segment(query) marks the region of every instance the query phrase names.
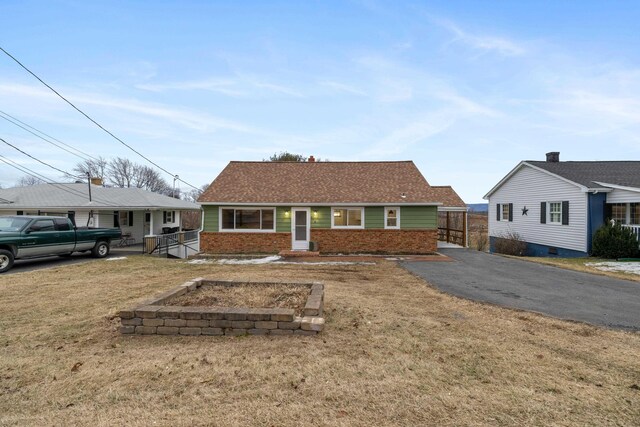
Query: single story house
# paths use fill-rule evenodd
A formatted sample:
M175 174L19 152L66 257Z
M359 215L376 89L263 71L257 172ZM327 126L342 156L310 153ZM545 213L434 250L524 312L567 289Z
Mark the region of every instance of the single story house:
M161 234L168 231L178 231L181 227L181 211L201 211L198 204L135 188L120 188L82 183L49 183L38 185L0 189L0 215L57 215L68 216L77 226L121 228L122 233L130 235L130 243L141 243L144 236Z
M546 161L522 161L483 197L489 201L489 234L492 251L496 239L503 237L509 232L516 232L527 244L528 255L570 257L587 256L591 250L592 238L596 230L607 220L613 220L633 230L636 235L640 235L640 161L559 161L559 152L547 153Z
M278 253L282 251L305 251L310 249L326 253L402 253L426 254L436 252L438 233L438 210L448 207L466 214L466 206L451 187L431 187L412 161L376 162L315 162L311 156L307 162L230 162L198 200L204 209L203 229L200 240L201 251L212 253Z

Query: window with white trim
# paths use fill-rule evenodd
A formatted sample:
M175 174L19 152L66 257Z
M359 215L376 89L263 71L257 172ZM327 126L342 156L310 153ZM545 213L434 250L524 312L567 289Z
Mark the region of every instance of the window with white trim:
M400 209L397 207L384 207L384 215L385 229L396 229L400 228Z
M501 205L502 213L501 220L504 221L509 221L510 215L510 206L512 206L508 203Z
M163 224L172 223L175 221L175 211L163 211Z
M615 203L611 205L612 218L616 223L623 224L627 224L627 207L626 203Z
M221 230L228 231L275 231L275 209L271 208L221 208Z
M364 208L332 208L332 228L363 228L364 224L363 220L364 218Z
M562 202L549 202L549 223L552 224L562 224Z
M130 211L119 211L119 224L121 227L124 226L131 226L129 219L130 219Z
M640 203L631 203L630 206L630 224L636 225L640 225Z

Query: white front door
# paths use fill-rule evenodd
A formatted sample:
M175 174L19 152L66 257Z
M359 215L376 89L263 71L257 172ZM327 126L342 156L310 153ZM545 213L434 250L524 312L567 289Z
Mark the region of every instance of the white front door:
M292 219L291 223L292 229L292 250L309 250L310 230L310 212L309 208L292 208L291 213Z

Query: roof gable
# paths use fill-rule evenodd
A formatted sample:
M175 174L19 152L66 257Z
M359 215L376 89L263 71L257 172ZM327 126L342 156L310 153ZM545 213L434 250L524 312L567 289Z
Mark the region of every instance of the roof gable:
M606 183L618 186L640 188L640 161L575 161L562 162L530 161L522 161L491 189L483 198L487 199L517 172L523 167L530 167L577 186L585 191L607 187Z
M412 161L384 162L239 162L233 161L228 164L197 201L204 203L219 204L314 204L348 204L352 203L371 204L442 204L439 194L431 187Z

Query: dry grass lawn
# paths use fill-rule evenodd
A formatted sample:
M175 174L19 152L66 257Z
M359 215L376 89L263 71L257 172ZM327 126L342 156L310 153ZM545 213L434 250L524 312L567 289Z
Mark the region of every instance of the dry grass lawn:
M390 425L541 425L640 425L640 335L598 328L470 302L443 294L389 261L372 266L282 265L242 266L190 265L183 262L134 256L122 261L98 261L34 272L0 276L0 425L127 425L131 426L252 425L264 426L301 425L357 426ZM116 311L194 277L255 280L324 281L327 328L318 337L208 337L122 336L117 333Z

